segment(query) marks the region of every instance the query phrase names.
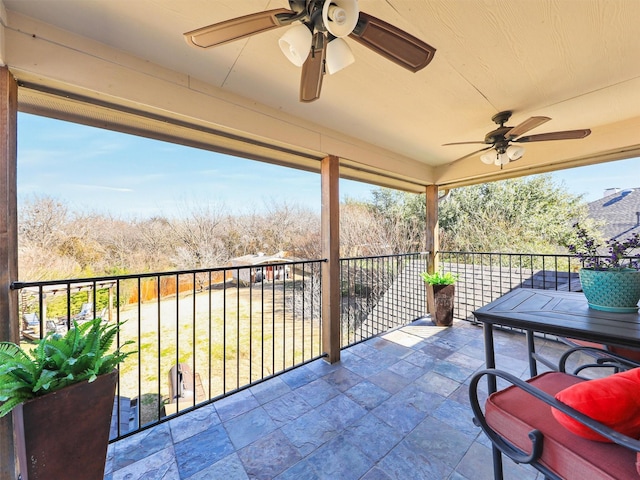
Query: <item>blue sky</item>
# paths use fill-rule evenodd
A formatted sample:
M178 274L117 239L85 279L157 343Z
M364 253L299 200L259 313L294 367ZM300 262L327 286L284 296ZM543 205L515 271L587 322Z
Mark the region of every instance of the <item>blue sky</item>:
M557 183L562 182L569 192L576 194L582 194L585 201L590 202L603 197L605 189L612 188L618 188L622 190L630 188L640 188L640 158L633 158L625 160L563 170L553 173L553 177Z
M18 201L35 194L51 196L66 203L73 211L107 213L120 217L146 218L155 215L176 216L202 205L223 205L237 214L263 210L269 203L300 205L315 211L320 211L320 175L123 134L26 114L18 114ZM604 189L611 187L623 188L640 187L640 158L568 170L552 174L558 183L563 182L570 192L584 195L585 200L592 201L602 196ZM340 198L368 199L374 186L358 182L340 180Z
M176 216L194 206L211 205L223 205L237 213L257 211L274 202L305 206L320 211L320 174L312 173L123 134L21 113L18 118L18 191L19 201L32 195L47 195L65 202L73 211L109 213L123 217L147 217L155 215ZM372 186L359 182L340 180L341 197L368 198Z

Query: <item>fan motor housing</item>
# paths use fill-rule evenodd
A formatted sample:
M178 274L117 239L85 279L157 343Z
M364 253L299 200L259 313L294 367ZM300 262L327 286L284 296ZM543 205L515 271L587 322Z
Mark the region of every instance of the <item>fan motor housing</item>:
M492 121L497 124L501 126L503 126L510 118L512 114L512 111L503 111L496 114L492 117Z
M488 144L491 144L503 141L506 141L505 134L510 131L513 127L500 127L486 134L484 142Z

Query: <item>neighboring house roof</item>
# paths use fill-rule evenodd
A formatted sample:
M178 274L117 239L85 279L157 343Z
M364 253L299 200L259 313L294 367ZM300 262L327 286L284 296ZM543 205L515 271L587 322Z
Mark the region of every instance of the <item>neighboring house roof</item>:
M299 259L287 258L285 252L279 252L273 255L265 255L264 253L252 254L242 256L231 259L230 262L232 266L248 266L264 264L269 264L281 262L291 262Z
M601 230L604 239L614 239L623 240L632 234L637 232L640 233L640 188L631 188L617 191L602 198L588 204L589 212L590 217L603 223Z

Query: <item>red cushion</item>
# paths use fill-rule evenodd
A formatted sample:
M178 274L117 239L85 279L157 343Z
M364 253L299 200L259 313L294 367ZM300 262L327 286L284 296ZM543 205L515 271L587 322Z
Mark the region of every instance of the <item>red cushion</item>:
M486 419L490 426L502 436L518 447L529 452L532 444L527 434L534 429L540 430L544 436L543 452L539 462L558 474L561 478L598 480L625 479L639 478L636 469L636 452L615 444L595 442L576 436L560 425L554 418L548 405L515 387L509 387L490 396L486 404ZM553 396L560 391L574 384L585 381L577 377L559 372L547 372L527 382Z
M571 346L583 346L596 348L600 349L604 349L616 354L620 355L629 359L636 362L640 362L640 349L627 348L614 346L609 346L598 343L585 341L571 338L565 338L563 341Z
M567 388L556 394L555 398L603 424L625 435L635 438L640 437L640 367L628 371L593 380L585 381ZM553 408L552 414L563 426L575 434L591 440L611 442L584 425Z
M640 350L636 349L622 348L624 347L609 346L608 350L636 362L640 362Z

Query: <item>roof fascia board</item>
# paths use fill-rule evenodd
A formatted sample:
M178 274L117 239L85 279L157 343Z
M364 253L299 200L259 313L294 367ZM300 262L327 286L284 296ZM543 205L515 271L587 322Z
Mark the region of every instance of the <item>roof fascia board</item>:
M414 183L423 184L431 183L429 167L423 163L324 128L303 119L297 118L223 91L182 74L170 71L109 47L17 14L10 12L10 26L7 30L7 63L18 80L83 96L87 98L204 126L255 141L273 144L320 157L330 154L369 166L373 171L386 172L392 176L407 176Z

